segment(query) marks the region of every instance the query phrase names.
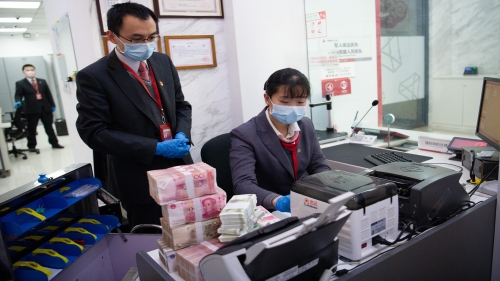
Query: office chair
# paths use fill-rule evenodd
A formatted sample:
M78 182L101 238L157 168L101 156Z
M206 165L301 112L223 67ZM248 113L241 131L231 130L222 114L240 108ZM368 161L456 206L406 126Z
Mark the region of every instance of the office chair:
M229 152L231 145L230 134L226 133L215 137L210 140L204 144L201 150L201 155L202 161L215 168L216 170L216 177L217 185L225 191L229 200L234 194L232 179L231 170L229 162Z
M15 142L20 139L27 137L26 120L22 116L24 108L23 106L19 106L16 111L10 112L5 112L10 114L12 127L5 130L6 143L12 143L12 148L9 152L9 154L13 154L16 158L20 155L23 155L23 160L27 159L27 155L23 152L30 151L29 149L19 149L15 146ZM34 150L38 154L41 152L37 149Z

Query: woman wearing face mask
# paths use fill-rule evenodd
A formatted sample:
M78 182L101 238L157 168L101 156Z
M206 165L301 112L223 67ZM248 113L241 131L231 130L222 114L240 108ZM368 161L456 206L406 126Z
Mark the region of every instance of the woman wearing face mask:
M290 207L289 195L292 184L306 173L313 174L325 171L330 169L320 148L311 119L304 117L307 107L307 101L310 94L310 86L306 77L298 70L287 68L273 72L263 87L266 92L262 95L267 106L255 117L231 131L230 163L235 194L257 194L258 204L268 209L275 209L279 211L290 212Z

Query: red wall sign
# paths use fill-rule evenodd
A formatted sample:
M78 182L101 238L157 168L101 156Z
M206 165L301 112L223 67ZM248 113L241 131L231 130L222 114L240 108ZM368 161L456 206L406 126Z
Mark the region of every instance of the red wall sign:
M351 82L349 78L345 77L341 78L329 79L322 80L322 95L324 98L328 94L335 96L343 95L347 94L351 94Z

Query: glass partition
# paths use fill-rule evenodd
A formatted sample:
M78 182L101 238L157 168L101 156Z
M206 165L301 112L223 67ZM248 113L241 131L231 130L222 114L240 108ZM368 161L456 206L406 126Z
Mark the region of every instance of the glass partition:
M350 132L352 126L366 113L375 98L380 104L371 110L359 126L365 128L385 128L384 116L390 113L396 117L391 129L432 132L460 136L473 137L477 120L483 77L500 77L500 32L500 6L496 0L473 1L437 1L385 0L365 1L357 0L347 1L305 0L305 20L307 36L310 81L313 90L311 103L324 102L326 94L331 94L333 103L333 122L340 131ZM313 107L311 113L315 128L320 129L326 126L328 118L325 107ZM477 70L477 74L467 74L466 68Z

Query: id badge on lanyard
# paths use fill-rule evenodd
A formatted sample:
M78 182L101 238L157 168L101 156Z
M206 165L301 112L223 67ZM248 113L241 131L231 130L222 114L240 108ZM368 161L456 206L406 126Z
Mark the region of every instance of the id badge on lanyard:
M157 99L154 99L145 84L143 80L127 65L122 62L122 65L140 82L146 91L149 96L154 100L160 110L162 124L159 125L159 131L162 142L163 141L172 139L172 135L171 126L169 123L166 123L165 114L162 106L158 88L154 75L152 71L151 67L149 67L149 75L151 78L151 82Z
M166 123L167 124L160 124L159 127L161 139L163 141L172 139L172 135L171 128L170 124Z

